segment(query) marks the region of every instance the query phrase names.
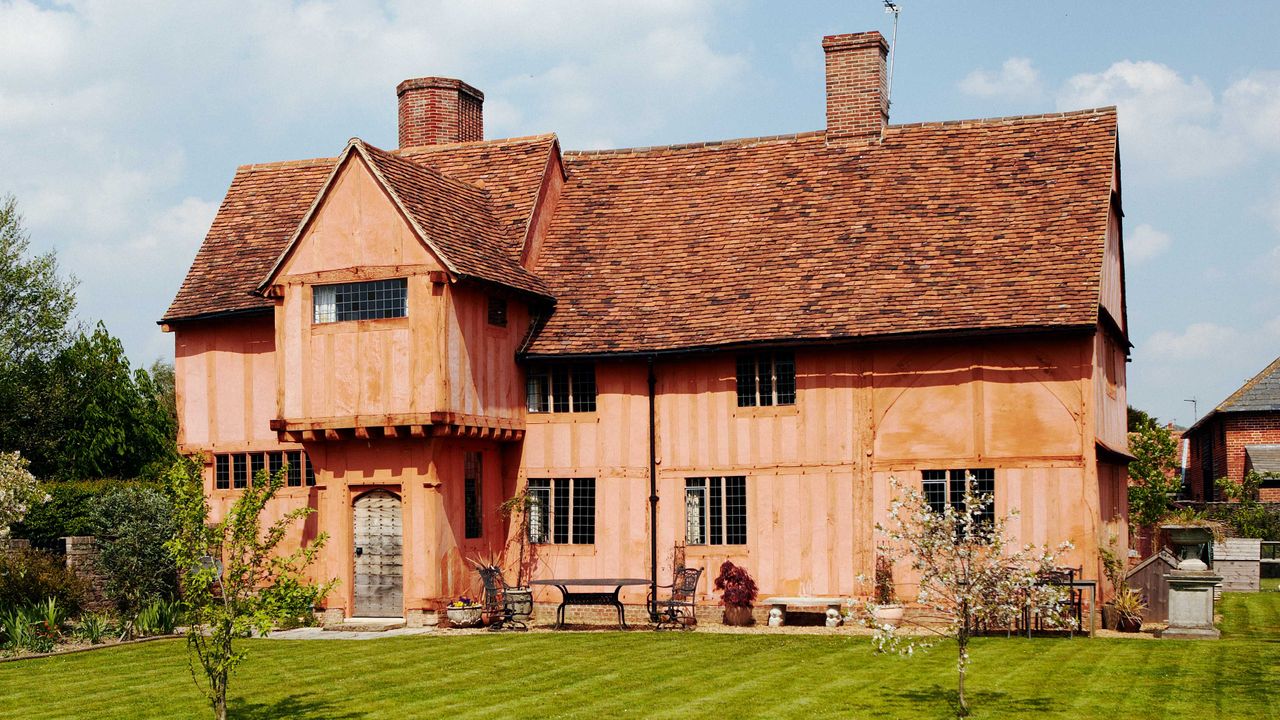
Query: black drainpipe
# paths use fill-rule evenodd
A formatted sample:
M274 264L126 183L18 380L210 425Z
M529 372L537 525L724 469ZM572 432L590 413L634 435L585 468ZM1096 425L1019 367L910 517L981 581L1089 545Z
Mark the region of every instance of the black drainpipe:
M657 526L657 507L659 499L656 480L657 464L655 426L655 402L656 380L654 364L654 355L649 355L648 360L648 412L649 466L650 494L649 499L650 509L651 593L651 602L649 610L651 619L655 619L657 614Z

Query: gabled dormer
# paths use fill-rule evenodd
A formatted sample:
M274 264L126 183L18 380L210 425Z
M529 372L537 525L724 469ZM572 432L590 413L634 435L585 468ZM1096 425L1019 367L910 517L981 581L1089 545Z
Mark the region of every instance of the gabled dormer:
M485 188L448 176L428 164L377 149L357 139L350 141L287 245L256 291L275 302L278 413L272 427L292 440L313 440L354 435L419 435L463 432L508 433L522 429L522 401L515 355L528 330L531 314L552 302L541 280L519 262L526 239L501 221Z

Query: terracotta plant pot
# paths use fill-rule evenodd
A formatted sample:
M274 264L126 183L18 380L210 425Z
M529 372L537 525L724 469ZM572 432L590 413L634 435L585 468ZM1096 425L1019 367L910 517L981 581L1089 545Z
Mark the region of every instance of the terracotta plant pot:
M752 607L726 606L724 609L723 624L733 626L749 626L753 624Z
M895 604L877 606L874 611L873 615L877 622L883 625L889 625L895 627L900 624L905 614L905 610L903 606Z

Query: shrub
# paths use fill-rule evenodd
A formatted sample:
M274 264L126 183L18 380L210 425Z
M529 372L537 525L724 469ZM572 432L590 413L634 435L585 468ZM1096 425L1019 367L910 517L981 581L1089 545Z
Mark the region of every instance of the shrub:
M50 626L41 616L40 609L33 607L10 607L0 618L0 624L3 624L6 648L15 652L28 651L38 653L48 653L54 649L59 634L56 628Z
M177 591L176 569L172 558L165 548L165 544L172 539L175 529L173 505L167 493L155 488L135 484L127 487L119 487L92 500L92 532L96 536L99 552L98 564L105 577L105 591L125 617L136 615L143 607L162 599L173 597Z
M26 608L15 606L7 606L0 615L0 629L5 647L12 650L19 650L24 647L31 632L32 621L29 617Z
M50 497L47 502L32 507L22 521L14 524L12 531L13 537L28 538L37 542L49 542L68 536L95 535L98 523L95 513L95 499L123 489L146 488L163 491L163 486L157 482L128 480L84 480L80 481L54 481L41 483L40 488Z
M172 635L177 627L181 613L181 607L177 601L163 600L157 600L149 603L139 611L133 622L133 634L140 637Z
M113 630L109 615L102 613L86 613L81 616L75 635L92 644L98 644Z
M727 607L738 607L751 608L757 596L757 585L746 569L736 565L729 561L725 561L721 566L719 574L714 583L715 589L722 591L722 602Z
M86 591L83 581L68 569L62 557L40 550L22 549L0 554L0 607L15 608L32 606L53 598L68 614L76 614Z
M49 631L60 636L68 618L67 610L53 597L48 597L32 608L33 612Z

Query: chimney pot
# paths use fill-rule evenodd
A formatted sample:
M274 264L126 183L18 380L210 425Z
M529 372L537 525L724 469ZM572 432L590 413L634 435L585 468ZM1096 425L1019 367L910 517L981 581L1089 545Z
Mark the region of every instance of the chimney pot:
M483 93L461 80L439 77L427 77L406 80L397 85L399 142L401 148L425 145L483 141Z
M826 111L827 125L826 136L828 144L868 142L880 139L888 118L888 93L886 63L888 44L878 31L860 33L825 36L822 43L826 60Z

